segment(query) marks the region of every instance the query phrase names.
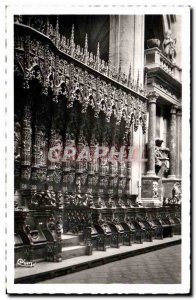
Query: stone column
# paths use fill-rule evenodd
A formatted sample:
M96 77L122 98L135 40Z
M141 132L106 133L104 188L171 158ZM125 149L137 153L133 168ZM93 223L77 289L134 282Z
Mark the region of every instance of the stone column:
M148 137L148 151L147 170L147 174L143 176L142 176L141 199L141 204L145 207L157 207L161 206L162 202L161 201L161 187L162 183L161 182L160 177L157 176L155 172L155 148L156 126L156 103L158 98L158 94L156 92L152 92L148 94L149 104L149 109L148 107L149 114Z
M176 158L177 160L176 151L176 112L177 106L172 106L170 113L170 123L169 134L170 140L169 140L170 158L170 175L167 177L171 178L175 178L176 176Z
M160 137L159 135L160 139L164 140L164 133L163 135L164 129L163 116L164 110L162 105L160 108ZM165 140L164 143L165 145ZM163 147L163 144L162 145Z
M181 119L182 113L181 109L177 111L176 118L176 146L177 144L176 151L176 175L179 179L181 176L181 146L182 138L181 123Z
M132 79L137 80L139 70L139 84L143 85L143 80L144 58L144 15L110 15L110 27L109 50L109 58L111 62L111 65L115 66L118 70L120 64L121 66L121 72L126 74L128 76L130 71Z
M155 92L153 92L148 95L149 101L149 118L148 137L148 163L147 175L155 175L155 144L156 126L156 103L158 96Z
M181 112L177 113L178 106L172 106L171 109L170 114L170 118L169 139L170 159L170 175L162 180L164 188L164 197L172 199L173 197L173 189L176 184L181 182L180 175L180 163L181 133Z

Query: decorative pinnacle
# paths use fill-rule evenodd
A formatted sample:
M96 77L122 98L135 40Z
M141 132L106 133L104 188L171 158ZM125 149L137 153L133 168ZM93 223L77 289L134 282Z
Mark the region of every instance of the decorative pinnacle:
M71 38L70 39L71 43L74 43L74 23L72 26Z
M70 42L71 56L73 56L74 52L74 25L72 25L72 30L71 35Z
M110 60L110 56L109 56L108 65L107 65L107 76L110 77L110 72L111 72L111 60ZM110 55L110 54L109 54Z
M130 86L131 82L132 71L132 67L130 62L129 74L128 77L128 86Z
M137 83L137 88L139 88L139 80L140 74L138 69Z
M58 47L59 33L59 16L57 16L56 23L56 46Z
M88 50L88 34L86 34L85 37L85 49L84 47L86 53Z
M59 16L57 16L56 23L56 29L58 33L59 27Z
M97 56L99 59L100 56L99 43L98 41L97 48Z
M85 37L85 45L84 50L85 60L85 64L87 64L88 58L88 34L86 34Z
M120 58L119 65L118 72L120 75L121 71L122 62Z
M121 74L121 67L122 63L121 58L119 62L118 73L118 80L120 80Z

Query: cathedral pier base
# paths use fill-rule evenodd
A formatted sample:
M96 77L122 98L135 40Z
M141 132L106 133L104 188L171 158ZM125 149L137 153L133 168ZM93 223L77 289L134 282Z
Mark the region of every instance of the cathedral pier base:
M142 177L142 184L141 199L141 203L143 207L158 207L162 206L161 194L162 186L161 178L155 175L147 175Z

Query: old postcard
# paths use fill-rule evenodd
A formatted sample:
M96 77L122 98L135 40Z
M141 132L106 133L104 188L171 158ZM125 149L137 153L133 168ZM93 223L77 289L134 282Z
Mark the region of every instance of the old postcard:
M6 96L7 194L7 275L7 294L153 294L186 294L190 292L190 84L190 6L113 6L100 4L96 6L79 5L53 6L21 6L7 5L6 10L6 51L7 65Z

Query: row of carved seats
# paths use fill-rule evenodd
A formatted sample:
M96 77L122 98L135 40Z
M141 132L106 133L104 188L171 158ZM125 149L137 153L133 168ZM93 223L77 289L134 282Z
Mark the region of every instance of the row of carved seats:
M151 242L155 239L162 239L166 237L171 237L175 234L181 234L181 224L179 218L171 218L165 215L162 219L156 218L149 220L139 218L125 222L103 222L100 224L95 224L92 226L91 235L93 245L93 249L105 251L107 247L111 247L118 248L122 245L130 246L134 243L143 243L144 241Z
M94 224L92 227L91 237L92 237L93 248L97 250L100 250L105 251L107 247L111 247L118 248L121 246L119 245L124 245L131 246L132 243L142 243L144 240L144 231L137 222L133 222L129 223L122 222L117 224L115 224L111 222L106 222L108 223L103 223L102 225L98 224Z

